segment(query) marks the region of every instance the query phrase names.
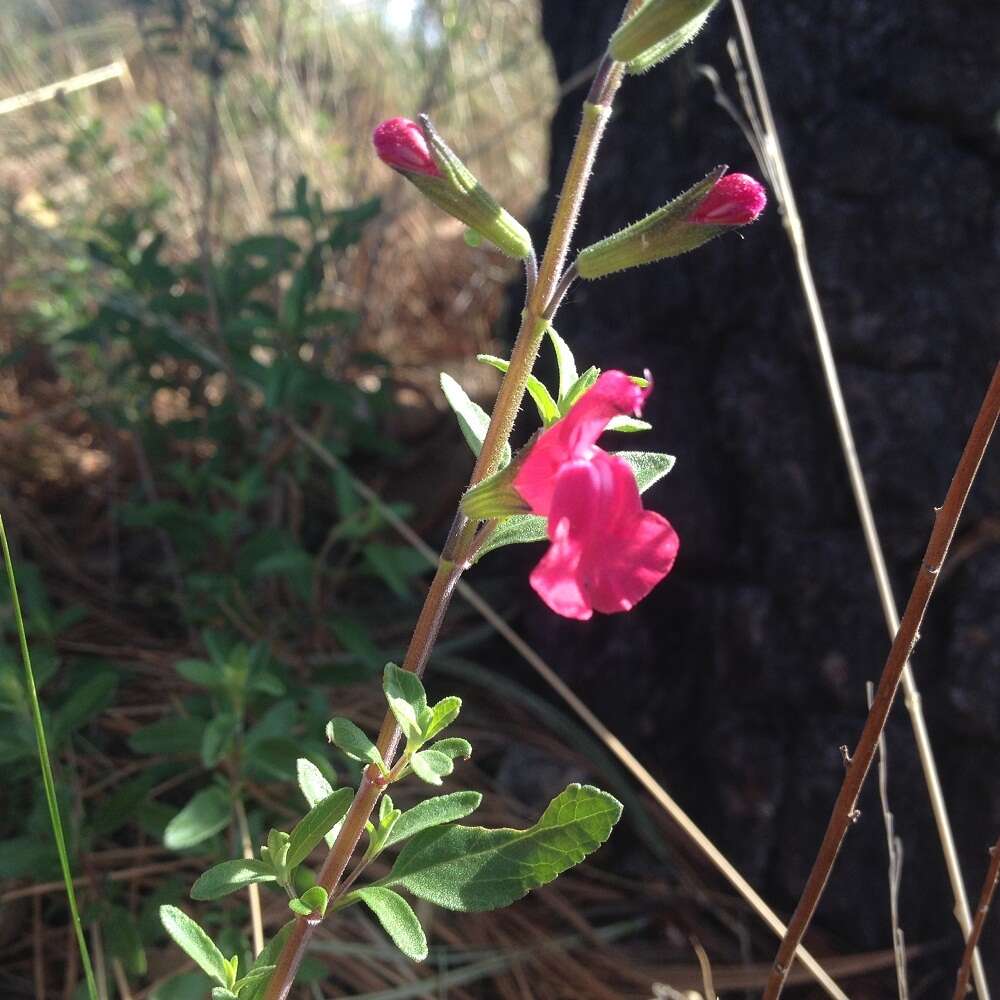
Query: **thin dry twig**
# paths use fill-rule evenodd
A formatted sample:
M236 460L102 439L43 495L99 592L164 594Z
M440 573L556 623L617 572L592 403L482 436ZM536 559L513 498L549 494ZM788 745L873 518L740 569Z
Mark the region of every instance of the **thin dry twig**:
M260 887L255 883L248 885L248 894L252 931L253 951L254 957L258 956L264 948L264 935L261 906ZM256 856L251 838L246 811L241 797L237 794L234 798L234 807L243 858L252 859Z
M691 943L696 955L701 973L703 985L703 995L706 1000L717 1000L717 994L715 990L711 964L707 953L696 937L691 937Z
M942 506L937 510L929 541L898 631L884 666L873 704L849 765L815 861L778 952L763 1000L777 1000L783 988L796 951L814 914L849 828L857 817L856 804L894 700L907 659L918 638L918 632L968 494L1000 413L1000 367L998 363Z
M989 851L991 859L982 888L976 911L974 924L966 943L957 977L953 1000L963 1000L968 991L973 955L981 934L1000 875L1000 837L997 842Z
M880 802L887 843L890 920L893 948L895 956L897 985L899 1000L909 1000L906 959L905 937L899 922L899 891L901 882L903 858L903 847L901 839L895 834L895 821L889 805L888 792L888 765L885 736L883 732L878 741L878 785ZM874 693L873 684L869 681L866 685L867 707L871 709Z

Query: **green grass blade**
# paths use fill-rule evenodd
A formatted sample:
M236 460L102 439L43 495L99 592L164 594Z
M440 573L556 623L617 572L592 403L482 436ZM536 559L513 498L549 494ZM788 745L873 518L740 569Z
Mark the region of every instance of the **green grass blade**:
M43 784L73 923L87 984L90 1000L98 1000L98 993L87 944L79 914L64 832L60 816L43 723L41 715L16 583L13 565L2 516L0 516L0 539L11 597L13 611L25 672L25 684L30 703L39 756Z

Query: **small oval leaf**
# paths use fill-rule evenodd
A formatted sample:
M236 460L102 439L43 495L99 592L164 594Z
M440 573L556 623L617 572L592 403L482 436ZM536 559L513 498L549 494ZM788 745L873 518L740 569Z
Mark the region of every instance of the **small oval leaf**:
M377 918L383 928L398 948L409 958L415 961L424 961L428 952L426 938L422 927L413 910L403 898L391 890L379 887L371 886L354 891L351 895L363 901Z
M221 952L197 923L179 908L169 905L162 905L159 910L160 920L166 931L178 946L208 975L225 988L229 986L228 966Z
M251 859L240 859L223 862L213 867L201 875L194 884L190 892L191 898L197 900L210 900L220 898L254 883L274 881L276 877L270 865L264 862Z

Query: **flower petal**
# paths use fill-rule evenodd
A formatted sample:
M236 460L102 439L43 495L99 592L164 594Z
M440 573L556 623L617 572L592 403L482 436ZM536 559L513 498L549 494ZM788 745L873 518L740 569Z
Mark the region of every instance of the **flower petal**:
M679 544L676 532L661 515L643 510L632 468L622 460L593 447L591 459L566 463L557 474L549 517L550 548L531 575L531 585L550 608L558 614L580 620L590 619L593 610L609 613L631 610L672 568Z
M593 386L585 392L565 416L541 434L533 444L514 481L515 488L536 514L548 516L558 472L566 463L589 457L598 439L612 418L624 414L640 415L643 403L653 387L640 388L625 373L613 370L602 373Z

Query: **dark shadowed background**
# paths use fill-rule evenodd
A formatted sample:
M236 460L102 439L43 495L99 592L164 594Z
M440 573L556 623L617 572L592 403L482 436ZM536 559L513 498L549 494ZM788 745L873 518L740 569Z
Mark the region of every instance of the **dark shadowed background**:
M574 287L557 322L584 362L654 373L656 389L647 408L658 446L678 455L676 469L646 499L673 522L683 542L674 573L628 618L599 618L585 624L556 621L528 602L525 620L531 637L614 730L631 735L631 744L772 904L789 913L805 880L843 774L839 744L854 744L864 719L865 681L877 681L888 643L789 247L774 205L756 226L677 261ZM877 5L858 2L750 4L750 17L799 204L867 481L899 601L904 604L932 524L997 356L997 114L1000 98L995 69L1000 20L992 3L909 2ZM975 898L1000 821L1000 533L1000 463L994 453L983 466L913 659L971 894ZM736 32L732 12L724 3L693 47L643 78L628 80L619 95L579 227L577 245L584 246L655 208L719 163L760 176L752 154L695 66L708 62L737 97L724 41ZM891 804L905 849L900 918L909 942L945 946L914 966L914 980L936 997L950 990L960 942L906 713L897 705L888 732ZM861 809L816 921L848 948L890 946L885 834L870 779ZM618 14L618 4L543 2L543 25L562 80L588 64ZM552 184L560 182L578 122L578 102L565 99L553 122ZM995 921L983 950L996 975L998 927Z

